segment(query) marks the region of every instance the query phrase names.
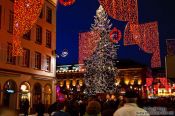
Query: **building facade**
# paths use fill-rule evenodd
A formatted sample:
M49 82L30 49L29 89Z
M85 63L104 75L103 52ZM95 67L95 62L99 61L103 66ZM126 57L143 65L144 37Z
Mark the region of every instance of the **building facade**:
M23 49L23 55L16 57L12 56L12 46L11 39L12 41L13 23L13 6L14 0L0 0L0 91L1 89L0 98L0 105L5 105L11 108L15 109L20 110L22 102L26 99L30 100L29 101L30 107L30 112L34 111L37 103L42 102L47 107L55 101L55 85L56 59L55 55L56 45L56 5L53 1L49 0L45 0L41 13L36 23L30 31L21 37L21 41Z
M146 75L145 71L145 67L139 65L130 61L129 65L128 67L128 62L122 61L119 62L121 63L116 63L116 71L118 75L116 76L115 81L116 88L118 88L121 92L125 91L125 89L129 88L134 90L138 92L140 94L142 94L143 89L142 87L145 83ZM84 76L86 69L84 65L64 65L62 66L57 66L57 70L56 74L57 80L58 78L57 86L59 86L60 91L66 94L75 93L76 95L78 91L79 94L80 92L83 93L85 88L85 83Z

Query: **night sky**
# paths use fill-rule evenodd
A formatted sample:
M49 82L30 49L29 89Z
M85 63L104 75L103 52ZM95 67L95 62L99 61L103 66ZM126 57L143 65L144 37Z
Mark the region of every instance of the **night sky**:
M64 57L57 58L57 65L73 64L77 64L78 62L78 34L79 32L83 32L90 31L91 24L94 23L94 17L99 6L99 4L98 0L76 0L75 4L71 6L65 7L58 4L57 9L57 54L60 55L63 50L66 49L68 50L68 56ZM173 0L138 0L139 12L139 23L144 23L154 21L158 21L160 42L161 58L162 62L162 66L164 66L164 58L166 54L166 39L175 39L175 1ZM150 64L151 54L146 53L140 49L137 45L129 46L124 46L123 44L123 40L119 41L120 47L118 51L118 58L121 59L128 59L136 61L136 62L150 66ZM118 21L109 17L109 20L110 18L112 24L123 32L127 22L124 22Z

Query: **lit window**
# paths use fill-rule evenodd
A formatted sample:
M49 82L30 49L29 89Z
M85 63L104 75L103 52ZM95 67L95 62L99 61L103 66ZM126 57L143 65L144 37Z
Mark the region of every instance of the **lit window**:
M46 47L51 48L51 40L52 36L51 31L46 30Z
M8 43L7 50L7 63L12 64L16 64L16 57L14 56L12 56L12 44L10 43Z
M42 18L43 16L43 8L40 13L39 18Z
M14 18L14 14L11 10L10 12L9 17L9 26L8 31L9 33L13 33L13 24Z
M52 23L52 9L48 7L47 6L46 15L46 20L48 23Z
M50 73L51 61L51 57L50 56L46 56L46 71L49 71Z
M30 54L30 50L25 48L23 50L23 57L22 55L23 59L22 62L22 66L29 67Z
M36 43L37 43L41 44L42 42L42 27L38 25L36 27Z
M35 52L35 68L37 69L41 69L41 53L37 52Z
M27 33L23 35L23 38L27 40L30 40L31 36L31 31L27 32Z

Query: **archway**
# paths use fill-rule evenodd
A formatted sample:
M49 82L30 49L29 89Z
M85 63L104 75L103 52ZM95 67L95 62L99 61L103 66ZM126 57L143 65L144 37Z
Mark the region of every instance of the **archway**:
M3 105L10 108L15 109L16 109L17 99L17 87L16 82L12 80L8 80L4 85L3 90Z
M33 103L35 104L39 104L37 103L42 102L42 87L40 83L36 83L34 84L33 93Z
M29 83L27 82L23 82L22 84L21 82L20 89L19 102L20 110L23 111L25 107L26 109L28 107L29 108L31 98L30 95L31 97L30 88L31 88Z
M44 91L44 103L47 110L48 108L51 104L52 100L51 102L52 98L52 89L51 85L47 84L46 86L45 84Z

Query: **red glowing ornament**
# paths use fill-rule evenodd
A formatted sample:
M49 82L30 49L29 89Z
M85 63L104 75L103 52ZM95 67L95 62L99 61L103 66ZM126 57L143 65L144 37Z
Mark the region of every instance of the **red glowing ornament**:
M21 39L20 41L21 36L29 31L33 26L36 22L40 14L42 8L43 2L43 0L14 0L14 15L13 32L13 37L12 42L13 46L12 51L13 56L21 56L23 54L22 52Z
M110 33L108 34L110 34L110 38L109 38L111 42L116 43L118 43L120 40L122 36L121 31L118 29L114 27Z
M75 3L75 0L59 0L60 4L64 6L69 6Z

